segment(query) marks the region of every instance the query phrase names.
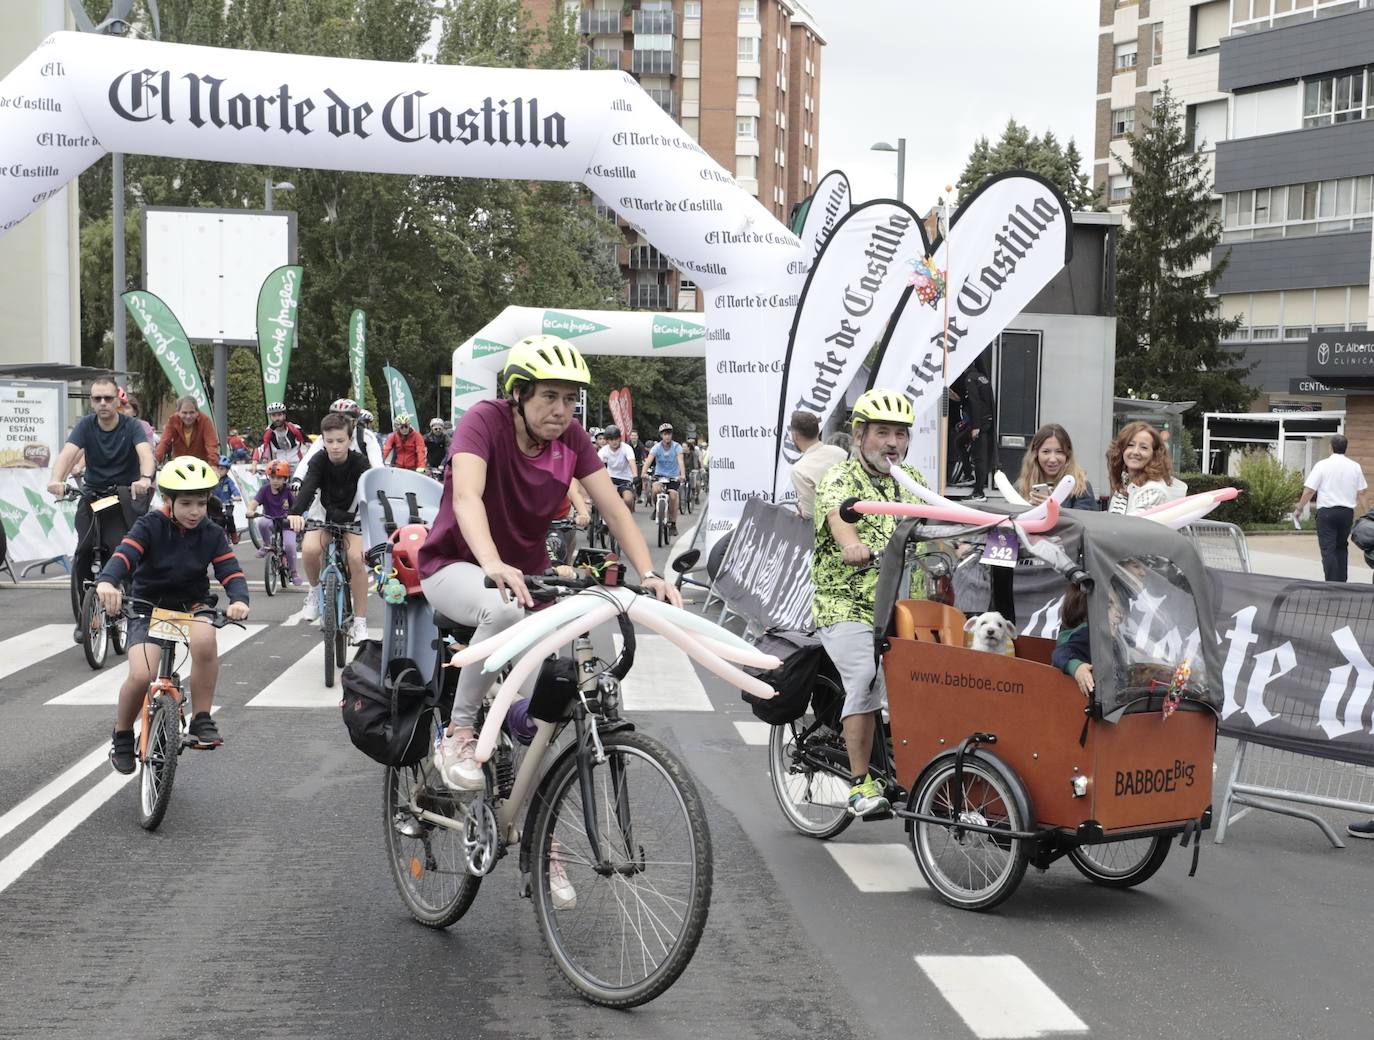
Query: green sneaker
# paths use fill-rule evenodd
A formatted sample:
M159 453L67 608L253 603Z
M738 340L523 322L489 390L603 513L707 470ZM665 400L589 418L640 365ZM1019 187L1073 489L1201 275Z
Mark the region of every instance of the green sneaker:
M848 810L853 816L866 817L890 812L891 807L888 799L884 796L883 789L872 776L868 775L861 784L851 787L848 800Z

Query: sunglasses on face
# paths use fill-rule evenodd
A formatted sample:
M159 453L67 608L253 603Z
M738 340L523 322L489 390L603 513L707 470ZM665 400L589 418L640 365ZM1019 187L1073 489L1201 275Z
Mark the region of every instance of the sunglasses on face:
M116 397L112 395L93 395L90 396L90 400L95 403L107 403L115 401Z

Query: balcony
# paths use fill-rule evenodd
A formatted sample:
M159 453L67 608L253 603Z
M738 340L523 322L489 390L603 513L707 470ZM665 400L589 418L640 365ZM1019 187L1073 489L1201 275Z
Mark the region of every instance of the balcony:
M666 112L676 119L675 91L656 88L646 88L646 94Z
M585 70L604 69L619 70L621 66L621 60L622 50L613 48L588 48L583 51L581 68Z
M620 34L622 30L622 15L620 10L612 10L597 9L593 10L582 10L579 14L578 26L580 34L587 35L605 35Z
M667 259L659 250L652 246L641 245L632 247L629 251L629 267L633 270L656 270L665 271L670 269L670 265Z
M637 49L632 52L632 72L638 74L675 75L675 55L673 51L665 50L647 50Z
M667 285L641 285L629 286L629 302L632 307L644 309L665 310L670 309L671 287Z
M647 11L635 10L633 14L632 27L635 34L657 34L670 35L674 34L674 13L670 11Z

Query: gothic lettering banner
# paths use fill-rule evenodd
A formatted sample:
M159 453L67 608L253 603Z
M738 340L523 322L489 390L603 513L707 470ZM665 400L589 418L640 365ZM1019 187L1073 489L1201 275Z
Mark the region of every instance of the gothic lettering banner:
M713 586L732 611L749 621L754 628L766 629L811 630L811 604L814 593L811 577L811 558L814 547L814 530L811 523L792 510L754 499L747 503Z

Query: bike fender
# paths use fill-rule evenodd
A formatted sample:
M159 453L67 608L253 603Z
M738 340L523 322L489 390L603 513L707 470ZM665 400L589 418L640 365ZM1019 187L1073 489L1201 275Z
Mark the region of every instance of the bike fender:
M975 759L998 774L1014 797L1028 829L1034 829L1036 820L1028 791L1016 772L993 752L984 747L979 746L970 748L964 752L963 759L965 763ZM922 789L928 776L947 765L953 766L959 751L955 748L942 753L931 760L921 772L908 794L907 811L915 811L918 792ZM908 819L903 822L907 833L912 833L915 821Z

